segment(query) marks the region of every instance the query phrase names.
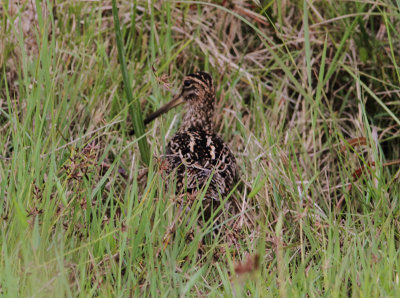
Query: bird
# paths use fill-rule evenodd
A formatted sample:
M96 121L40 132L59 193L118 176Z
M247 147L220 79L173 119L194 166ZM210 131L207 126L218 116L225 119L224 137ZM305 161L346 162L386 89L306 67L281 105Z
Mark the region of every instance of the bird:
M202 202L205 219L209 219L214 211L220 206L221 200L227 196L238 181L238 167L234 155L228 146L216 132L213 121L216 99L215 88L212 78L208 72L200 71L188 75L184 77L180 93L170 101L145 119L146 124L180 104L184 104L186 112L183 117L182 123L175 134L167 144L165 158L166 163L165 170L169 177L176 179L176 192L184 191L189 194L196 195L208 185Z

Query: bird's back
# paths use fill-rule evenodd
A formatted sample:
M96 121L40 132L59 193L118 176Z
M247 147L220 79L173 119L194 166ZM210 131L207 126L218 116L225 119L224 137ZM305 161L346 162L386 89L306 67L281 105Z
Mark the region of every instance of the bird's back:
M186 130L181 130L177 132L167 145L166 158L168 162L168 173L177 172L172 176L176 178L177 190L185 190L188 192L193 193L202 188L207 184L210 176L212 176L208 189L205 196L206 198L218 201L220 196L225 197L237 181L237 166L236 161L232 153L228 147L218 135L213 132L203 130L200 128L189 128Z

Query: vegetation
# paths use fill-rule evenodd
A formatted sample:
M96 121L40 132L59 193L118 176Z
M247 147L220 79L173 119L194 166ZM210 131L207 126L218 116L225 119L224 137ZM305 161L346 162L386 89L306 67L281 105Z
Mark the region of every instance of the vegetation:
M399 296L400 252L400 100L400 1L379 0L329 1L117 1L125 63L118 53L111 1L12 1L0 0L0 182L1 222L0 293L9 296L202 296L206 295L225 296ZM141 140L129 133L133 128L143 129L134 114L145 115L159 107L177 93L184 74L203 69L211 73L217 85L216 122L220 135L229 143L240 165L241 183L228 199L236 204L240 211L225 222L226 232L219 234L211 222L203 226L198 225L200 201L190 211L184 212L177 207L173 186L166 187L162 159L166 142L178 127L181 117L181 109L169 113L147 126ZM132 101L128 100L124 80L130 82ZM121 62L127 71L123 79ZM150 153L150 164L144 155Z

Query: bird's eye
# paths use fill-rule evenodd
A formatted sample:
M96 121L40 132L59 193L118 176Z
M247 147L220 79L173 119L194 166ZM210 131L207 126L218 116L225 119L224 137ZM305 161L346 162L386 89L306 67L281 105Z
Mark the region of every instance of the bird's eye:
M189 80L185 80L184 82L184 86L187 87L191 85L191 81Z

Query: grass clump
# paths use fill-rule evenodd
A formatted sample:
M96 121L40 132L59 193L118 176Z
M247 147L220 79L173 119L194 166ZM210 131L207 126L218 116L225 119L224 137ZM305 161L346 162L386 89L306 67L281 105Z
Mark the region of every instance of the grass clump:
M0 7L0 67L0 149L1 255L0 292L9 296L164 295L259 295L398 296L399 283L400 113L399 97L400 87L398 47L400 27L399 8L392 0L334 2L324 1L228 2L118 1L121 36L125 49L127 75L124 82L118 60L111 2L51 1L18 4L5 0ZM146 138L151 154L149 167L144 167L139 154L139 139L129 134L135 120L130 108L136 104L126 99L124 88L129 77L133 100L137 99L143 116L162 105L175 93L183 76L197 70L210 71L217 85L216 124L219 133L230 145L240 166L242 184L231 196L241 210L226 222L227 234L214 234L212 224L197 225L199 202L186 213L179 209L173 187L165 188L161 159L167 140L173 135L181 118L179 111L171 112L147 127Z

